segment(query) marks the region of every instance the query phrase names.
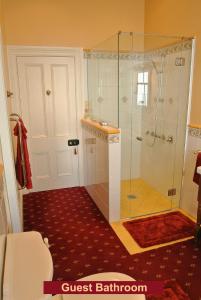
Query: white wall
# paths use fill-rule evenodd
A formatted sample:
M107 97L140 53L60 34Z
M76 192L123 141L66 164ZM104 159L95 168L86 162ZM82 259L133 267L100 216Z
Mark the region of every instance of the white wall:
M119 134L108 134L99 129L95 126L83 124L83 134L84 168L84 184L88 192L107 220L110 222L118 221L120 218L120 138Z

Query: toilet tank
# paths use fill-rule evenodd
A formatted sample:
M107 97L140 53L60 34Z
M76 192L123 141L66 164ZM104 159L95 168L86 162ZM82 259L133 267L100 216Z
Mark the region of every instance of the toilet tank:
M43 281L47 281L52 280L53 272L53 265L51 255L42 238L41 234L33 231L34 232L26 232L13 234L9 234L5 237L0 237L0 264L2 295L3 295L1 300L46 300L51 298L51 295L43 295ZM2 255L4 251L3 260Z

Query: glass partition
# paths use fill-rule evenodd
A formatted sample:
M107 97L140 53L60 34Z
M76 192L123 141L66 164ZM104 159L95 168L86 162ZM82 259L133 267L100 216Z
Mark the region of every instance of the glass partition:
M121 128L121 218L127 218L150 214L168 210L179 206L184 154L187 119L192 48L192 39L188 39L173 37L164 37L156 35L147 35L121 32L96 47L88 53L88 88L89 110L90 117L99 121L105 121L113 126Z
M172 38L154 36L138 35L131 33L121 33L119 36L119 124L122 134L122 154L121 161L122 171L121 194L121 214L122 218L127 218L150 214L168 210L179 206L181 184L182 180L182 174L187 117L192 41L171 37Z
M93 119L97 121L104 121L108 123L113 126L118 127L118 35L115 35L98 45L88 52L87 57L88 57L87 62L88 86L89 115Z

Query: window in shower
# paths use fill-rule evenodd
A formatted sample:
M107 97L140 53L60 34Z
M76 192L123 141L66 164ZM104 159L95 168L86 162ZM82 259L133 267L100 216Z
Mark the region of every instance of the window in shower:
M148 89L149 79L149 75L148 71L144 72L138 72L137 79L137 105L143 106L147 106L148 100L148 95L149 87Z

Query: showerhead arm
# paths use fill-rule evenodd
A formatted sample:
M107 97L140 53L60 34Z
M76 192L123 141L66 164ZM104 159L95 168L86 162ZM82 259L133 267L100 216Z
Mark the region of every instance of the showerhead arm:
M158 69L156 64L157 63L152 60L151 61L152 64L154 69L155 69L156 73L158 74L162 74L164 71L164 65L165 59L165 55L161 56L161 61L162 59L161 64L161 70L158 70Z
M153 67L155 70L157 74L159 73L157 69L156 64L152 59L151 62L153 66Z

